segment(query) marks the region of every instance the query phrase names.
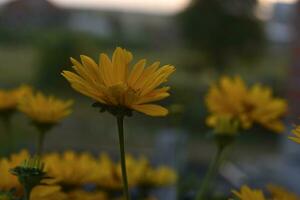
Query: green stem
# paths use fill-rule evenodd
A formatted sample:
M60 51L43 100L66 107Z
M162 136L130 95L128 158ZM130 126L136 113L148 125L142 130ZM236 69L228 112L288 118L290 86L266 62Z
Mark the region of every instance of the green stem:
M45 137L45 132L41 130L40 129L38 136L37 150L37 154L38 156L42 156L43 152L43 149Z
M30 200L30 196L32 189L33 188L28 188L24 187L24 200Z
M7 135L11 134L11 120L10 116L5 117L3 118L3 122L5 127L5 132L6 130Z
M7 153L10 153L14 151L14 140L12 131L11 120L11 115L7 115L2 118L2 119L4 126L6 134L7 142L8 146L8 150L9 152Z
M126 168L125 150L124 137L124 127L123 123L124 121L124 117L122 114L121 116L117 116L118 131L119 135L120 154L121 158L121 167L122 171L123 187L124 193L126 200L130 200L129 190L128 188L128 184Z
M215 177L222 162L222 155L226 146L218 145L218 147L216 155L213 160L207 172L201 185L200 189L197 194L196 199L199 200L205 200L206 198L206 196Z

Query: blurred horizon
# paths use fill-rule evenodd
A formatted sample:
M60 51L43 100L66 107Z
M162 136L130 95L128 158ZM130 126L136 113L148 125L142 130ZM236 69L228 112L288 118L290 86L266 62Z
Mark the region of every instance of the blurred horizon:
M105 9L118 11L133 12L147 13L158 14L174 14L178 13L182 11L189 6L192 0L171 0L173 1L167 0L146 0L142 1L132 0L123 0L121 5L119 0L104 1L92 0L87 0L83 1L79 0L46 0L48 1L55 4L55 5L67 8L82 9L89 9L98 10ZM264 7L268 7L268 8L277 3L284 3L291 4L296 2L296 0L258 0L259 6ZM0 0L0 6L8 2L15 1L17 0Z

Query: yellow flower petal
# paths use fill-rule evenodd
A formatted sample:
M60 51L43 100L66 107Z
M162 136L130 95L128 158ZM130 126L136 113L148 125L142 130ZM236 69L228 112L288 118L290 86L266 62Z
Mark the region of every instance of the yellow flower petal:
M132 108L138 111L146 114L152 116L166 116L168 114L168 110L165 108L161 106L152 104L147 104L143 105L135 105L131 106L134 107Z

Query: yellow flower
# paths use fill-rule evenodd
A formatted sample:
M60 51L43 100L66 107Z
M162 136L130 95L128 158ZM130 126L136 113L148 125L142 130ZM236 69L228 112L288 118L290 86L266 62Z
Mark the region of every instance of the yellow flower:
M177 176L176 172L172 169L168 167L165 166L161 166L156 169L148 169L148 170L145 175L145 178L143 175L144 180L142 181L145 185L157 187L167 186L175 184L177 180Z
M60 187L58 186L54 186L55 185L51 186L38 186L33 189L30 198L30 200L68 200L68 199L67 195L62 192Z
M15 110L17 106L19 101L22 97L31 93L32 91L32 90L29 86L23 85L18 88L11 90L0 90L0 112L3 111Z
M215 134L218 135L229 135L229 136L237 134L238 131L239 121L235 120L228 116L219 116L217 119L217 121L215 127Z
M250 109L249 111L250 117L253 121L258 123L267 128L275 132L283 132L285 128L285 127L281 119L282 116L286 113L287 109L287 102L284 100L279 98L275 98L273 97L271 89L267 87L264 87L258 84L255 84L250 90L246 100L245 99L246 105L248 105ZM253 108L251 111L251 107Z
M234 195L240 200L266 200L266 198L264 196L263 192L260 190L252 189L247 186L246 187L245 185L241 187L240 191L233 191Z
M16 187L20 188L20 186L17 177L11 174L9 171L11 168L11 166L8 160L6 159L1 159L0 162L0 175L1 173L0 186L1 190L3 190L7 191L11 189Z
M97 171L102 172L98 174L99 176L94 180L97 185L103 188L106 188L115 190L117 189L118 190L122 188L122 181L121 177L117 174L115 165L108 155L104 153L102 153L99 157L99 169L102 169Z
M68 194L70 200L107 200L109 199L106 193L101 191L93 192L88 192L81 190L74 190Z
M84 184L91 183L98 178L100 171L101 173L101 168L99 168L99 165L96 161L91 155L87 153L77 154L71 151L68 151L60 155L56 153L49 154L44 156L45 168L46 172L52 177L56 179L55 181L61 184L66 185L80 185Z
M12 175L10 172L11 169L19 165L21 162L29 157L29 153L26 151L24 150L17 154L12 154L9 159L5 158L0 158L0 190L4 190L7 191L13 188L16 188L19 192L21 188L21 186L16 176Z
M63 101L51 96L48 97L43 95L43 94L39 92L36 94L32 94L25 97L21 99L18 107L20 111L21 111L27 115L35 122L41 124L55 124L59 122L64 118L70 114L71 112L70 106L72 105L72 101L71 100L67 101Z
M243 80L239 77L230 78L228 77L221 77L219 85L215 84L212 84L206 97L206 103L209 110L212 114L207 120L208 124L215 125L218 115L224 116L240 118L240 116L243 110L243 102L242 104L244 98L247 94L247 88ZM249 127L249 124L244 122L241 124L245 127Z
M279 186L273 185L268 185L267 187L270 192L271 193L274 200L299 200L300 198L300 197L299 197L295 194L291 192L290 192L283 188Z
M129 186L133 187L138 185L140 182L141 178L145 175L146 171L149 167L148 160L144 157L139 158L141 159L135 159L132 155L128 154L126 156L126 164L128 176L128 182ZM117 173L120 180L121 180L122 175L121 174L121 165L119 162L116 166ZM121 181L120 184L122 184Z
M107 154L101 154L99 160L99 168L101 169L101 173L98 174L98 179L95 180L97 184L98 185L103 188L106 188L112 190L121 190L122 188L122 179L121 168L120 163L116 164L111 160ZM141 168L142 162L144 162L145 161L135 159L130 155L126 155L126 164L128 177L128 181L129 187L133 187L138 185L141 176L139 168Z
M148 160L144 157L137 159L127 153L126 158L126 164L127 168L128 180L129 187L143 186L156 187L166 186L171 185L175 183L177 178L177 175L174 170L164 166L161 166L156 169L151 167ZM120 163L114 164L110 158L105 154L100 155L100 161L99 168L101 169L102 173L97 181L97 185L102 187L111 189L118 190L122 189L122 181L121 168Z
M289 139L295 142L300 144L300 126L296 126L292 131L292 132L294 135L295 136L290 136Z
M81 63L71 57L71 60L75 73L68 71L63 71L62 75L67 79L75 90L93 99L101 104L131 109L144 113L151 116L162 116L167 115L168 111L167 109L161 106L151 103L165 98L169 96L169 87L165 87L157 88L163 83L167 81L167 79L175 70L174 66L166 65L159 68L160 63L156 62L146 68L146 59L139 60L130 70L129 65L133 58L132 53L119 47L114 52L111 61L106 54L100 54L99 59L99 64L87 56L81 56Z
M227 77L222 77L219 84L213 84L210 89L206 97L206 103L211 115L207 119L207 124L211 126L215 126L219 117L222 116L226 116L233 119L237 119L242 128L249 129L255 123L259 124L275 132L282 132L284 128L281 118L286 112L287 108L287 104L285 100L273 97L271 89L260 85L256 84L249 88L239 76L233 78Z

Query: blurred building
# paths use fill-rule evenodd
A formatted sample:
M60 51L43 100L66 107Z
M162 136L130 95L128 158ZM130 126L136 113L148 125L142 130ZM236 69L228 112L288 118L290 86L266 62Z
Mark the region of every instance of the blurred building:
M31 30L52 28L57 29L65 29L74 31L87 33L104 38L119 38L126 41L151 41L151 44L155 45L168 44L172 41L177 38L178 34L177 28L174 17L168 15L150 14L126 11L104 10L71 9L73 8L60 7L46 0L12 0L0 7L0 24L2 28L15 30L20 29L27 32Z
M288 3L275 3L273 6L272 15L270 19L266 24L266 30L268 37L271 41L275 43L286 44L290 42L292 38L291 22L293 15L294 8L294 4Z
M152 40L153 44L159 41L169 42L178 36L177 27L173 16L165 15L159 15L142 13L132 12L127 12L107 10L68 10L69 16L68 27L73 30L77 31L81 31L108 38L112 36L120 37L121 35L124 39L133 41L146 39L148 40Z
M56 27L61 24L64 24L65 20L65 14L62 9L59 8L53 4L46 0L14 0L7 3L0 8L0 24L2 28L27 30L34 29L45 28Z

